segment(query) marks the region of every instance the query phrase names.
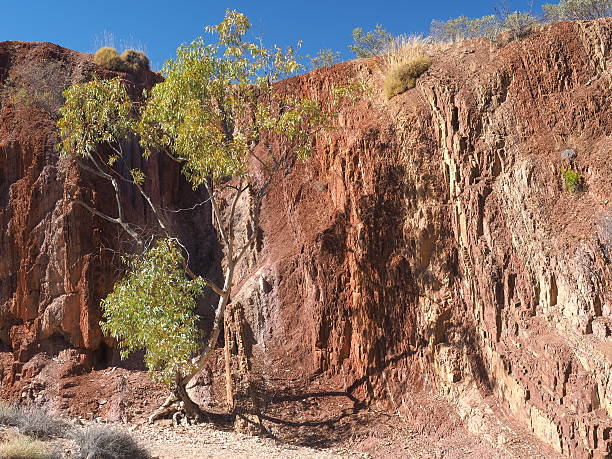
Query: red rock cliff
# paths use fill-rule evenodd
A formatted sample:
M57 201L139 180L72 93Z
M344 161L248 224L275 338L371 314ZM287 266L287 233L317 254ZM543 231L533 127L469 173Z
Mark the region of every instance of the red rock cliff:
M103 75L110 74L92 64L90 55L78 53L47 43L2 42L0 46L0 83L7 87L26 89L25 96L4 94L0 112L0 339L4 347L12 352L14 362L10 368L2 368L1 376L6 376L6 382L20 377L22 365L39 352L54 354L66 348L76 348L86 366L107 364L112 356L99 328L100 315L99 302L109 291L118 275L120 264L117 250L129 248L129 240L113 226L70 200L77 197L115 216L110 185L81 169L68 158L60 158L54 147L58 140L55 125L57 109L61 102L61 92L68 84L89 79L94 72ZM138 148L133 146L130 153L131 167L145 167L150 177L147 186L152 197L165 208L189 207L203 198L182 179L176 166L156 161L143 165ZM174 224L197 256L194 268L206 273L217 264L217 245L204 206L185 217L176 213ZM127 187L124 191L128 197L126 212L135 228L147 226L153 219L142 199ZM160 78L150 71L136 76L121 74L135 97L143 87L150 86Z
M317 153L280 183L266 199L262 213L262 240L242 269L243 281L235 302L242 304L253 334L254 358L264 379L324 375L341 389L380 401L386 408L400 411L414 393L427 390L447 397L472 431L488 436L487 424L496 420L481 400L489 392L539 438L565 455L605 457L612 454L612 197L611 20L557 24L537 30L524 39L497 48L484 39L455 44L439 54L415 88L387 102L381 97L382 67L376 60L358 61L316 71L283 83L288 90L310 95L325 94L330 85L357 75L370 81L375 95L340 113L339 128L317 139ZM52 152L52 124L3 106L0 128L0 221L1 235L0 294L2 340L22 363L54 337L85 352L101 348L97 303L115 278L111 263L99 247L113 246L117 232L64 200L67 192L81 192L103 204L104 189ZM0 78L6 78L19 56L54 52L74 70L88 65L84 56L47 45L0 44ZM575 165L583 176L582 190L571 194L563 189L560 151L570 148L577 152ZM178 205L180 182L175 173L163 172L151 184L169 205ZM201 231L209 249L200 249L203 268L215 262L211 241ZM199 226L184 220L176 223L188 235ZM512 454L511 441L491 438ZM143 206L135 200L139 220L147 222Z
M267 370L283 368L294 374L326 373L350 387L387 401L390 408L400 409L411 392L428 389L448 397L474 432L487 435L487 420L476 386L492 392L509 412L560 453L582 457L612 455L612 79L611 72L612 20L588 22L558 23L497 49L484 39L460 43L440 53L427 73L418 80L417 87L387 102L379 94L383 75L376 61L360 61L314 72L286 83L292 92L315 95L353 74L367 78L375 88L372 100L358 104L340 114L340 128L319 141L316 157L299 167L268 197L262 212L263 240L238 298L246 307L258 346L266 349ZM582 190L568 194L561 176L562 150L577 151L575 166L583 176Z

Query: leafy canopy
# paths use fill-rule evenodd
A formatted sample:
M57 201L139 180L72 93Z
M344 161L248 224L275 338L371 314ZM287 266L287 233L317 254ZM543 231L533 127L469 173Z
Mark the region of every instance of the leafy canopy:
M71 85L64 93L65 105L59 109L61 117L58 123L61 141L59 148L64 153L84 157L90 156L100 144L117 144L134 132L135 124L133 117L133 105L122 82L118 79L106 80L95 79L88 82Z
M130 352L146 349L145 363L154 378L169 385L173 383L178 370L188 368L191 364L191 358L199 349L199 335L197 327L197 316L194 311L197 297L203 292L204 282L199 278L190 281L183 268L184 260L177 241L166 238L158 240L144 255L128 257L124 260L129 269L124 277L116 283L111 293L102 301L103 317L106 321L101 323L102 330L119 341L122 359L127 357Z
M146 155L157 149L165 151L184 163L183 171L194 186L200 185L210 177L214 181L230 176L242 176L246 174L247 159L252 153L253 147L268 133L283 137L289 142L299 142L298 156L304 158L310 151L305 125L321 125L325 118L316 101L308 98L280 97L273 94L273 83L296 72L301 68L292 46L284 50L277 46L267 49L256 43L244 40L250 25L245 15L229 10L224 20L217 27L207 27L206 31L217 34L218 42L207 44L202 37L178 48L176 58L167 61L162 70L165 81L155 86L152 90L137 128ZM282 106L282 110L273 111L271 106Z

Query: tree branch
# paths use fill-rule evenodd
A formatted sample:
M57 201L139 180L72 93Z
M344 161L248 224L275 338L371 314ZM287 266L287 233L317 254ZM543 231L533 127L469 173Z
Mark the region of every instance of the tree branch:
M231 206L230 213L228 220L228 235L229 239L233 244L234 238L234 219L237 203L243 191L242 186L243 180L242 176L239 181L238 187L236 189L235 195ZM232 254L228 252L228 257L231 258Z
M125 221L123 217L123 209L120 196L120 188L118 183L116 179L110 175L104 172L102 168L98 163L93 156L90 155L89 157L92 162L101 175L111 182L113 187L115 191L115 195L117 206L118 214L117 221L128 234L136 241L139 246L142 246L142 242L138 236L129 226Z
M204 183L210 199L212 207L214 217L216 221L222 238L225 244L229 246L229 241L225 232L224 227L221 221L220 212L215 198L213 192L211 184L207 180Z
M111 217L105 214L90 206L83 201L79 199L73 198L68 198L69 202L73 202L77 203L93 214L94 214L108 221L116 224L120 224L120 223L119 219Z

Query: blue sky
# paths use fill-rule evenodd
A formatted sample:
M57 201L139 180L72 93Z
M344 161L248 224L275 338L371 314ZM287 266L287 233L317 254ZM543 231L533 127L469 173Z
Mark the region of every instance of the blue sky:
M492 14L497 0L487 0L467 2L443 0L365 1L304 0L265 1L147 0L105 0L0 0L3 21L0 30L0 40L49 41L78 51L93 52L102 41L105 32L113 35L117 49L125 43L145 46L154 68L158 69L167 58L172 57L177 46L203 34L203 26L217 23L222 19L226 8L239 10L250 18L255 33L263 38L266 45L278 44L287 45L303 40L302 54L315 54L320 48L330 48L341 51L344 59L352 57L346 46L352 42L351 31L356 26L370 31L378 23L393 34L410 33L427 33L431 19L445 20L462 14L473 17ZM529 0L507 0L506 4L512 9L529 10ZM542 1L533 1L533 11L539 13Z

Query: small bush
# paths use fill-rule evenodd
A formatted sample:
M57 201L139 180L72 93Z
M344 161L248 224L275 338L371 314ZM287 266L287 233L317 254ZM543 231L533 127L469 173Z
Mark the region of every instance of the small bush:
M609 0L560 0L559 4L545 4L541 6L544 13L544 20L548 22L554 22L564 20L589 20L604 17L612 16L612 2Z
M362 28L355 28L352 32L354 43L348 46L349 50L355 54L357 58L367 58L379 56L385 52L389 45L393 40L393 35L383 29L381 25L377 25L375 30L365 33L364 33Z
M502 25L502 31L511 33L510 34L511 39L519 39L528 35L537 23L537 19L529 13L515 11L506 15L503 20Z
M76 457L80 459L90 458L103 459L151 459L149 453L135 441L130 434L122 430L101 425L97 425L75 431L73 438L79 448Z
M50 60L39 61L28 60L19 64L11 71L11 75L5 82L4 86L0 86L0 102L7 103L17 106L35 106L47 112L52 116L57 115L59 109L64 103L62 92L68 85L70 77L69 71L62 62Z
M0 425L9 426L15 426L16 413L16 409L14 405L10 405L0 402Z
M131 49L127 49L121 54L120 58L122 62L125 69L133 72L137 72L143 70L148 70L150 66L149 60L145 54L145 53Z
M61 419L52 417L44 410L33 406L25 407L14 405L0 405L0 424L10 426L17 427L20 433L39 439L46 439L56 437L64 437L71 427Z
M394 96L402 93L409 89L414 88L416 84L416 79L430 67L432 60L427 57L417 57L410 61L393 68L387 74L384 81L384 93L387 99L390 99Z
M312 57L308 56L311 64L311 68L313 69L332 66L340 62L340 52L335 52L330 49L323 49L318 52L316 56Z
M565 184L567 191L571 193L578 191L582 177L580 173L576 171L570 166L566 168L561 167L561 171Z
M10 441L0 444L0 458L7 459L54 459L60 456L49 451L43 442L34 440L25 436L14 436Z
M445 21L432 20L430 27L430 35L434 40L444 42L453 42L481 37L494 41L499 34L503 32L509 32L512 39L517 39L526 36L537 22L537 19L529 13L500 11L498 15L489 15L478 18L470 18L465 16L461 16Z
M492 40L501 32L501 26L498 18L494 15L490 15L479 18L470 18L465 16L461 16L445 21L432 20L430 27L430 36L435 40L443 42L452 42L481 37L485 37Z
M93 59L95 63L104 68L108 70L119 71L124 70L124 64L118 53L116 49L109 47L102 47L96 51Z

